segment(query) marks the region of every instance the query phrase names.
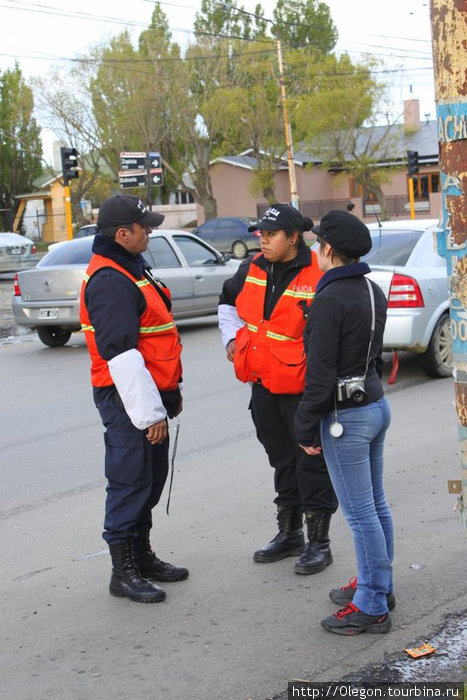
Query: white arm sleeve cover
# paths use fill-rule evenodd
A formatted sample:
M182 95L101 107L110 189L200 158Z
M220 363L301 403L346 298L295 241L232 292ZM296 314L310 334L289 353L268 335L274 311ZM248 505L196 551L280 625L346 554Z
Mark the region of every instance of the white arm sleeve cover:
M218 315L219 327L221 331L222 339L225 348L230 340L234 339L238 330L245 325L239 316L236 307L226 304L220 304L218 307Z
M143 430L165 418L167 414L162 402L158 389L151 375L145 365L143 357L137 349L131 349L118 355L108 362L108 366L110 374L122 401L125 409L133 425L139 430Z

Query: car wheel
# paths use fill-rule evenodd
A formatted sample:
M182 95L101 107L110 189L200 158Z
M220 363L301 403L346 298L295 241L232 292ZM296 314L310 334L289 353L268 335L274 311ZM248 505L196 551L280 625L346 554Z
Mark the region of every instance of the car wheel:
M246 257L248 253L248 249L244 242L240 241L235 241L232 246L232 252L235 258L240 259L246 258Z
M428 376L436 378L442 378L451 376L453 368L452 335L450 329L450 319L449 314L443 314L436 324L427 351L419 357L422 368Z
M71 336L71 332L58 326L44 326L37 329L38 336L42 343L50 347L58 347L67 343Z

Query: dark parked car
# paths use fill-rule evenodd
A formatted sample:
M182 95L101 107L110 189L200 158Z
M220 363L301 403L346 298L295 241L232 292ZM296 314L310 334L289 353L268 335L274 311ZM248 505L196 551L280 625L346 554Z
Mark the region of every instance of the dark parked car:
M79 228L73 235L73 239L77 239L95 235L99 233L99 230L96 224L88 224L90 225L85 225ZM48 251L50 251L64 243L68 239L52 243L48 247Z
M192 232L221 252L230 253L236 258L242 259L246 257L250 251L258 251L260 247L259 233L255 232L249 232L248 228L256 223L256 220L243 217L221 217L211 219L197 227Z
M92 235L95 235L100 232L96 224L88 224L90 225L86 225L82 226L78 231L77 230L73 237L76 238L80 238Z

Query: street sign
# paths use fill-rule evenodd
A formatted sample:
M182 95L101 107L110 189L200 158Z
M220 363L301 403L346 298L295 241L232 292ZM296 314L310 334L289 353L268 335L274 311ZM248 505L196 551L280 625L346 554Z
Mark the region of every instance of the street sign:
M156 152L149 152L148 155L149 166L150 170L152 168L157 169L161 168L161 160L160 153Z
M128 187L163 186L163 174L160 153L156 152L120 152L120 164L119 181L122 188Z
M120 165L122 171L129 170L146 170L146 152L120 152Z
M121 188L138 187L145 187L147 183L147 174L146 170L125 170L119 172L119 179Z
M151 181L154 185L159 186L163 185L163 177L162 168L153 168L151 169L150 170L150 175Z

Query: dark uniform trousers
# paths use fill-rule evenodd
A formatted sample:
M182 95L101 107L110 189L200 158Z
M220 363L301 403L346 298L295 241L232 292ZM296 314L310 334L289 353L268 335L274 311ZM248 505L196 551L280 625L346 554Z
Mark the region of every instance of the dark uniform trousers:
M273 394L260 384L255 383L252 387L252 395L250 407L258 439L266 450L270 464L275 470L274 483L277 494L274 502L278 505L301 505L304 509L316 512L335 512L338 504L330 479L323 455L311 456L306 454L299 445L295 437L294 428L294 417L302 395L284 394Z
M105 428L104 438L105 444L105 474L107 481L105 515L103 538L110 544L118 544L141 533L148 532L152 525L152 509L159 501L167 478L169 462L169 438L159 445L151 445L147 439L145 430L138 430L130 421L115 387L94 388L94 400Z

